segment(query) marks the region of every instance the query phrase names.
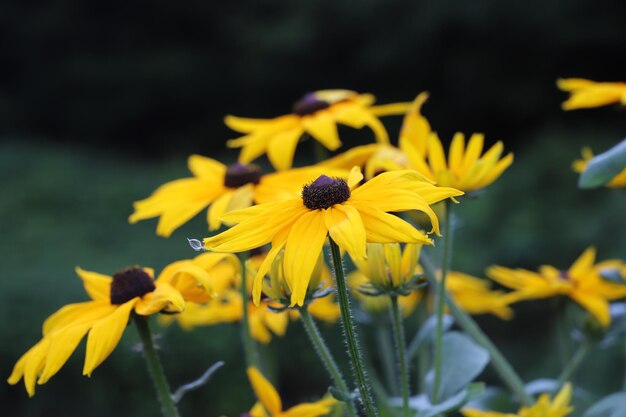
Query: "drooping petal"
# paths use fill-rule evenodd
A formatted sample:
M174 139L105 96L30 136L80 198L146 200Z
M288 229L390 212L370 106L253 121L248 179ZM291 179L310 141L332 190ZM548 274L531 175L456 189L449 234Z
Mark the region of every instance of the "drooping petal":
M44 384L53 376L54 376L67 361L94 322L88 322L75 325L68 326L60 331L55 333L50 336L50 345L46 357L45 366L38 380L38 384Z
M412 225L396 216L384 212L375 208L365 206L357 208L360 214L366 230L367 241L374 243L389 243L402 242L413 243L432 244L432 241L422 232L414 228Z
M366 257L366 235L364 226L358 211L355 207L348 205L344 205L338 204L323 211L325 226L331 237L339 246L347 251L353 259L362 259Z
M84 270L76 266L75 271L83 282L84 287L89 296L94 300L104 300L110 298L110 288L112 280L110 276L90 271Z
M30 398L35 394L35 385L38 376L45 365L45 358L49 348L50 342L50 338L44 338L23 355L24 361L22 364L18 361L12 375L9 379L9 383L15 379L21 370L23 370L23 378L25 387ZM18 365L22 366L23 363L23 368L18 370Z
M294 223L288 235L285 249L284 266L286 280L291 283L291 305L297 304L301 306L303 305L311 275L316 265L319 254L321 251L328 232L324 222L324 214L319 210L314 210L304 214Z
M604 298L595 294L586 293L575 290L569 294L571 298L579 304L596 318L601 325L605 327L610 324L611 320L609 305L608 301Z
M165 282L160 282L153 291L144 295L135 305L135 311L137 314L145 316L157 313L163 310L170 313L177 313L182 312L185 308L185 301L181 293L171 285Z
M125 329L129 319L130 313L135 305L139 298L137 297L119 306L108 316L96 322L89 333L86 350L86 356L83 371L83 375L91 376L93 370L105 360L111 353L117 345Z
M273 167L278 171L282 171L291 168L297 144L303 133L303 129L299 126L292 129L280 133L274 136L268 143L267 155Z
M303 126L307 132L328 149L332 151L337 149L342 145L338 135L336 122L333 119L328 112L321 111L314 115L302 119Z
M278 393L272 385L261 373L256 367L248 367L247 374L256 396L270 414L271 415L275 415L281 413L282 409L282 402Z

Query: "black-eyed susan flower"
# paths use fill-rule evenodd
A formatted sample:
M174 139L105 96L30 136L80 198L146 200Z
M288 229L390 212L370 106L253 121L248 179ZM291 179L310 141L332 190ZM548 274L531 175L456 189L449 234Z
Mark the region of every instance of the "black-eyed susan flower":
M283 410L282 400L274 387L261 373L256 367L249 367L247 370L248 377L254 392L258 400L249 413L252 417L316 417L329 414L333 406L337 401L332 398L327 398L311 403L302 403L294 406L286 410Z
M270 119L254 119L229 116L225 118L226 126L245 135L227 142L229 147L242 148L239 158L240 163L247 164L266 153L273 166L278 170L285 170L292 166L296 146L305 133L332 151L338 149L341 145L337 129L337 123L359 129L367 126L374 132L377 142L389 143L388 134L378 117L386 115L404 114L410 103L396 103L380 106L373 106L375 99L371 94L361 94L347 90L321 90L306 94L293 105L293 113Z
M577 78L557 79L557 85L559 89L565 92L569 92L570 96L562 105L562 110L571 110L585 108L594 108L616 103L626 105L626 83L622 82L597 82L590 80Z
M563 387L553 399L550 399L550 395L546 393L542 394L532 406L520 408L517 413L504 413L492 411L486 411L469 408L462 409L461 414L466 417L563 417L569 415L575 408L570 405L572 394L572 387L570 383L566 383Z
M575 172L582 174L586 169L589 162L594 156L593 151L588 147L582 148L582 159L577 160L573 162L572 167ZM611 179L606 185L606 187L615 188L622 188L626 187L626 169L625 169Z
M45 320L43 327L43 338L22 356L16 364L8 380L9 384L16 384L23 378L29 397L35 394L35 384L44 384L59 371L69 358L85 335L87 335L86 354L83 371L83 375L89 376L114 350L123 334L132 313L142 316L148 316L160 312L177 313L183 311L185 306L184 294L176 288L176 274L161 275L154 281L152 270L133 267L109 276L76 268L77 272L91 301L66 305ZM209 285L201 280L194 285ZM182 289L186 286L181 280Z
M207 220L210 230L217 230L222 224L220 218L223 214L233 210L249 207L254 201L259 202L278 201L287 197L294 197L299 191L299 185L304 181L311 181L325 171L320 167L311 167L296 169L288 172L263 175L258 165L237 163L227 166L213 159L197 155L193 155L188 158L188 168L194 176L168 182L155 190L150 197L133 203L134 212L129 218L129 223L135 223L141 220L158 217L157 234L168 238L175 230L208 207ZM335 170L334 175L347 176L347 170L344 174L339 170Z
M513 316L513 312L509 305L512 301L504 292L491 289L489 281L471 276L467 274L455 271L449 271L446 280L446 289L459 307L468 313L473 315L484 314L492 314L504 320L510 320Z
M545 265L540 267L539 272L534 272L523 269L511 269L499 266L490 267L487 271L488 277L504 286L516 290L506 296L512 302L531 299L545 298L562 295L569 297L594 316L602 326L608 326L611 320L608 302L626 297L626 285L609 282L602 277L602 272L611 269L619 269L623 267L623 262L619 260L608 260L595 264L596 253L595 248L590 247L566 270L560 270L552 266Z
M403 242L431 244L431 240L422 232L400 218L388 213L412 210L418 210L427 214L431 220L433 231L439 233L439 222L430 205L450 197L461 195L460 191L451 188L437 187L426 181L415 171L397 171L384 173L359 186L363 177L359 169L353 169L347 181L323 175L303 187L301 197L274 203L268 203L228 213L224 217L225 221L238 224L223 233L203 240L207 249L219 252L237 252L249 250L270 243L272 247L256 275L253 287L253 300L258 303L261 296L263 279L279 252L284 248L284 265L285 279L291 291L291 305L303 305L312 272L328 235L354 259L366 258L366 244Z

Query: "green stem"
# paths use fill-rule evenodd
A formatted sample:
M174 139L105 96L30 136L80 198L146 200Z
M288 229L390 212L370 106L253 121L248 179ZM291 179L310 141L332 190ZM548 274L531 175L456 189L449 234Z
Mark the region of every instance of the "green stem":
M247 271L246 267L247 253L243 252L238 255L241 263L241 281L240 290L242 301L242 306L241 337L244 348L245 358L246 356L246 362L248 366L253 366L260 370L258 353L254 341L251 336L249 328L249 313L248 311L250 295L247 286Z
M469 334L479 345L488 350L490 355L491 363L500 377L512 393L517 396L519 401L524 405L529 406L535 401L526 393L524 383L507 360L493 343L470 316L458 306L450 296L446 293L446 302L452 314L461 328ZM437 286L436 269L426 254L422 251L420 261L430 285Z
M561 353L562 365L564 368L569 364L572 358L571 349L566 310L566 304L564 299L559 297L555 298L556 320L557 332L559 340L559 349Z
M394 337L396 345L401 381L404 417L410 417L411 413L409 406L409 382L406 351L406 344L404 331L398 299L397 295L391 295L391 311Z
M557 387L557 391L568 381L581 364L589 352L591 345L588 340L584 339L574 354L568 362L561 373L558 378Z
M320 359L330 375L339 391L344 395L349 396L350 392L341 372L324 340L317 327L306 306L299 310L300 314L305 330L317 353ZM346 402L348 413L350 417L357 417L356 408L352 400Z
M442 364L443 317L445 302L446 286L446 280L450 262L453 234L453 228L451 227L452 211L452 204L450 200L445 200L445 219L443 225L443 249L441 271L441 276L437 285L436 318L435 348L434 353L434 380L432 398L432 404L438 404L439 400L439 394L441 382Z
M383 317L376 315L375 319L376 333L376 342L378 347L379 355L378 355L381 359L385 381L390 393L396 396L399 392L395 370L393 347L391 343L391 337L389 333L388 325L388 321L382 321Z
M417 352L417 370L418 392L424 392L426 388L425 385L425 377L428 371L429 363L430 363L429 350L418 347L414 350ZM427 320L428 314L425 298L418 305L418 312L419 326L416 335L419 334L419 330ZM407 355L409 362L413 356L411 353L411 348L413 344L413 340L409 345Z
M361 403L367 417L377 417L377 413L373 399L370 392L366 374L354 324L350 307L350 302L342 264L340 249L329 235L329 240L332 256L337 294L341 313L345 341L348 348L348 352L353 372L360 394Z
M179 414L170 392L168 383L163 370L162 366L155 349L149 325L149 318L135 315L134 320L135 324L143 346L143 350L151 377L155 386L161 405L161 409L164 417L178 417Z

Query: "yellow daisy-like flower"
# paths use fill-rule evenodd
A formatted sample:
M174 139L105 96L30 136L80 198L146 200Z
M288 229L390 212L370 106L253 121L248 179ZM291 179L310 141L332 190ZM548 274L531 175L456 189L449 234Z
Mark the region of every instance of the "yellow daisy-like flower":
M521 407L517 413L503 413L492 411L486 411L468 408L461 410L464 417L564 417L571 413L575 408L570 405L572 394L572 387L570 383L566 383L552 401L549 394L545 393L541 395L537 401L531 407Z
M589 162L594 156L593 151L588 147L582 148L582 159L577 160L573 162L572 167L575 172L582 174L586 169ZM606 187L615 188L621 188L626 187L626 168L609 181L606 185Z
M246 164L266 153L273 166L278 170L285 170L292 166L296 146L305 133L309 135L331 151L338 149L341 145L337 129L337 123L358 129L368 126L374 133L377 141L381 143L389 143L388 134L378 116L404 114L410 103L397 103L380 106L373 106L375 99L371 94L361 94L348 90L321 90L307 94L294 104L293 113L270 119L254 119L229 116L225 118L226 126L245 135L227 142L229 147L242 148L239 158L240 162Z
M392 302L388 296L374 296L365 294L360 291L371 283L366 275L357 270L348 274L348 282L351 288L351 295L360 302L361 307L366 311L373 313L384 313L388 314ZM408 317L415 309L421 299L421 292L415 291L407 295L400 295L398 298L398 303L403 317Z
M154 281L152 270L133 267L109 276L76 268L77 272L91 301L66 305L45 320L42 331L43 338L22 356L16 364L8 380L9 384L15 385L23 378L27 393L32 397L35 392L35 384L45 384L65 364L84 336L88 334L83 374L89 376L110 355L117 345L128 323L131 312L145 317L159 312L178 313L185 308L185 288L189 288L184 278L177 282L177 275L173 272L162 274ZM201 279L194 285L205 285Z
M447 273L446 284L446 288L451 296L461 309L472 315L483 314L492 314L504 320L510 320L513 316L513 312L509 305L512 301L504 292L500 291L491 290L489 281L468 275L460 272L452 271Z
M274 387L261 373L256 367L249 367L247 370L248 377L256 396L259 401L253 407L249 413L252 417L316 417L329 414L333 406L337 401L332 398L327 398L311 403L302 403L292 407L287 410L283 410L282 400Z
M386 144L374 144L354 148L320 164L328 167L343 168L349 163L364 167L365 178L369 179L382 172L395 170L412 169L417 171L440 186L452 187L467 192L481 189L494 182L511 164L514 156L510 153L502 158L503 146L502 142L498 142L483 154L484 134L473 134L465 147L465 136L461 132L454 135L447 160L440 138L431 129L429 122L421 113L421 108L428 98L428 93L421 93L414 101L405 117L399 139L399 148Z
M253 287L253 300L258 303L261 295L263 278L268 271L279 252L284 248L284 267L285 279L291 292L291 305L303 305L312 272L328 235L354 259L366 258L366 244L403 242L431 244L431 240L422 232L398 217L388 213L415 210L423 211L429 216L434 232L439 232L438 218L429 205L450 197L461 195L460 191L451 188L437 187L426 181L415 171L397 171L384 173L359 186L363 176L358 168L351 171L348 181L323 175L303 187L301 197L274 203L263 204L226 214L223 220L239 224L222 233L204 240L207 249L219 252L237 252L249 250L271 243L272 247L256 275Z
M217 230L222 224L220 218L223 214L233 210L249 207L254 201L261 202L278 201L282 199L297 196L302 182L311 181L326 171L319 167L308 167L292 170L288 172L263 175L257 165L239 163L227 166L213 159L197 155L193 155L188 158L188 167L193 177L171 181L157 188L150 197L133 203L134 212L129 218L129 222L133 223L150 218L159 217L157 232L159 236L168 237L178 228L207 207L207 220L210 230ZM348 171L335 170L332 175L347 176Z
M591 108L603 106L616 103L626 105L626 83L622 82L597 82L590 80L577 78L557 79L557 85L560 90L570 93L570 98L561 104L564 111L585 108Z
M522 269L511 269L499 266L490 267L487 271L487 275L495 281L516 291L507 295L510 302L564 295L575 301L590 313L604 326L608 326L611 320L609 308L609 301L626 297L626 285L608 282L602 278L601 272L606 269L618 269L623 268L623 262L618 260L609 260L594 264L596 256L595 248L590 247L580 256L568 270L564 271L548 265L541 266L538 273Z

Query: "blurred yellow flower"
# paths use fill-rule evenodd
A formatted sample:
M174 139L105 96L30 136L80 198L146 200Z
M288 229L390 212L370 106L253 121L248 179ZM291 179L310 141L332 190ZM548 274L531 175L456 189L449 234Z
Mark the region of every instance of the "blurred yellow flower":
M262 175L259 167L252 164L247 165L239 163L227 166L216 160L198 155L193 155L188 158L188 167L194 176L176 180L164 184L155 190L150 197L133 203L134 212L129 218L129 222L133 224L141 220L158 217L157 234L167 238L178 228L208 206L207 219L210 231L218 229L222 223L220 219L223 214L233 210L249 207L254 202L269 202L298 196L303 182L311 181L327 171L323 168L314 166L291 170L287 172ZM348 171L333 170L331 175L347 177Z
M88 334L83 374L89 376L112 352L119 342L133 312L141 316L148 316L160 312L177 313L183 311L185 307L184 294L176 288L176 273L162 274L154 281L152 270L133 267L109 276L76 268L76 272L83 282L84 287L92 301L66 305L45 320L43 327L43 338L22 356L16 364L8 380L9 384L15 385L23 378L27 393L32 397L35 392L35 384L45 384L65 364L84 336ZM209 284L201 279L195 285L205 285ZM187 287L181 279L181 288Z
M570 383L566 383L552 401L547 393L542 394L536 402L531 407L521 407L517 413L504 413L467 408L460 410L464 417L564 417L571 413L575 408L570 405L572 394L572 387Z
M255 119L226 116L225 120L226 126L245 135L227 142L229 147L242 148L239 158L240 162L246 164L266 153L273 166L278 170L285 170L292 166L296 146L305 133L332 151L338 149L341 145L337 129L337 123L358 129L368 126L374 133L377 141L381 143L389 143L388 134L378 116L404 114L410 103L396 103L380 106L373 106L375 99L371 94L361 94L348 90L321 90L307 94L294 104L293 113L270 119Z
M576 160L573 162L572 167L575 172L582 174L585 170L589 162L594 156L593 151L588 147L582 148L582 159ZM606 184L607 187L614 188L621 188L626 187L626 168L615 177L611 181Z
M367 259L361 259L357 258L352 260L357 268L356 273L361 274L366 277L368 282L375 288L383 290L391 290L398 289L408 284L415 282L417 265L421 249L421 245L415 244L406 244L403 250L398 243L390 243L386 244L374 243L367 243Z
M203 240L207 249L218 252L239 252L253 249L271 242L272 247L257 273L253 287L253 300L258 303L261 295L263 279L279 252L284 248L284 267L285 279L291 292L291 305L303 305L311 277L320 253L328 235L354 259L366 258L366 243L371 242L383 243L404 242L431 244L431 240L422 232L398 217L387 212L418 210L428 214L434 231L439 232L438 220L430 205L447 198L462 195L460 191L450 188L437 187L426 181L418 174L412 171L397 171L384 173L359 186L363 176L357 168L350 173L348 181L323 175L303 187L301 197L274 203L268 203L229 213L224 216L224 220L238 224L225 232Z
M491 290L489 281L468 275L460 272L451 271L447 273L446 284L446 288L451 296L461 309L472 315L483 314L492 314L504 320L510 320L513 316L513 312L509 305L511 301L503 291Z
M248 377L258 401L248 413L253 417L317 417L331 413L332 407L337 401L332 398L327 398L311 403L302 403L292 407L287 410L283 410L282 400L274 387L261 373L256 367L249 367L247 370Z
M513 154L509 154L502 158L503 146L502 142L498 142L483 154L484 134L473 134L465 147L465 136L461 133L456 133L453 138L447 159L441 142L436 133L432 132L429 122L421 113L421 108L428 98L428 93L421 93L416 98L405 116L399 138L399 148L386 144L373 144L354 148L320 164L325 166L337 168L346 168L349 163L364 167L365 178L369 179L382 172L396 170L413 169L440 186L451 187L467 192L481 189L491 184L512 164Z
M557 79L557 85L560 90L571 93L569 99L562 103L562 110L571 110L585 108L591 108L603 106L616 103L626 105L626 83L622 82L597 82L585 79L575 78Z
M596 256L595 248L590 247L578 258L568 270L560 270L548 265L541 266L538 273L522 269L511 269L499 266L492 266L487 271L487 275L495 281L506 287L516 290L506 296L511 303L523 300L542 298L564 295L575 301L590 313L604 326L609 326L611 319L609 309L609 301L626 297L626 285L609 282L602 278L601 274L603 270L623 268L623 262L619 260L609 260L594 264Z
M381 295L377 296L367 295L359 291L367 286L370 282L366 276L358 270L351 272L348 276L348 280L351 290L351 295L360 302L362 308L366 311L373 313L388 313L391 305L390 297ZM408 295L399 295L398 300L399 306L403 317L408 317L415 309L421 298L421 292L417 291L413 291Z

